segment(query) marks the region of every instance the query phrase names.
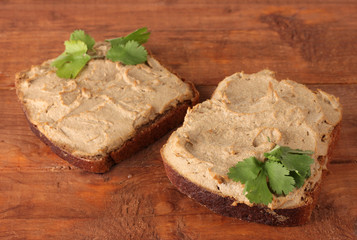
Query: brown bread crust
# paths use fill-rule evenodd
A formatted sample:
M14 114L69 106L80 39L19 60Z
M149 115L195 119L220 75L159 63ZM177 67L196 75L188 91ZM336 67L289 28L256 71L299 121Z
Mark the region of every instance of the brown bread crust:
M214 212L225 216L237 218L248 221L260 223L277 226L296 226L305 224L310 220L311 214L314 208L317 203L321 185L321 180L315 185L314 189L307 191L307 199L312 198L313 202L307 202L307 204L297 208L285 209L276 209L272 210L264 206L256 205L251 207L243 203L239 203L234 206L234 199L230 197L220 195L213 193L208 190L193 183L175 171L173 167L169 165L162 154L161 154L167 175L172 184L176 186L180 191ZM329 145L329 150L327 156L327 160L329 160L332 154L332 150L338 138L340 130L340 124L338 124L333 131L331 135L331 141ZM324 176L326 171L324 171L322 176Z
M183 121L186 114L188 108L193 106L198 103L199 99L199 94L192 83L189 82L194 93L194 97L189 101L179 104L177 107L170 110L165 113L157 118L154 122L146 125L139 129L137 134L133 138L126 141L122 146L122 147L110 153L111 158L117 163L120 161L129 157L142 148L149 145L157 140L166 134L170 130L180 125Z
M102 173L106 172L116 163L131 156L141 149L151 144L166 134L170 130L176 127L183 122L184 117L188 108L193 106L198 103L199 97L199 93L191 82L187 82L191 87L193 91L193 99L180 103L175 107L158 116L158 117L151 122L143 126L137 130L137 134L132 138L128 140L119 148L113 151L106 156L100 156L88 158L88 157L75 156L65 150L64 146L58 146L53 143L44 135L38 130L37 126L30 122L27 116L25 107L21 102L22 107L31 129L34 133L37 136L46 144L50 147L53 152L71 164L84 170L95 173Z

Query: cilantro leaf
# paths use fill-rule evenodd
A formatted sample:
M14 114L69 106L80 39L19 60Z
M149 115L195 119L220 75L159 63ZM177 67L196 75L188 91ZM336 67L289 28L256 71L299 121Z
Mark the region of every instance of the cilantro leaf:
M91 56L87 54L87 51L92 50L95 44L95 40L83 30L75 30L70 36L70 40L65 42L65 51L50 64L57 68L56 75L62 78L75 78L81 70L87 63L91 59L101 57L99 56ZM128 65L133 65L145 62L148 54L144 47L139 45L148 41L150 34L145 26L124 37L108 40L111 44L111 48L107 53L107 58L112 60L121 62Z
M251 158L247 158L242 161L237 163L236 166L230 168L228 173L228 177L233 180L237 182L246 183L247 181L255 179L259 173L262 169L262 164L264 164L260 162L254 157L249 157Z
M82 56L67 54L63 53L65 54L60 55L53 64L53 66L57 67L58 69L56 72L57 76L67 79L76 77L80 71L86 64L90 59L90 56L86 55L87 56Z
M146 43L150 35L150 33L146 27L143 27L131 33L126 36L113 39L107 39L106 41L110 42L111 46L107 53L106 57L113 61L119 61L127 65L133 65L142 63L147 60L147 52L141 44Z
M228 177L234 181L243 183L245 186L244 190L249 201L253 203L258 203L269 204L272 200L272 194L269 189L267 183L266 177L267 177L266 173L263 167L264 163L260 162L257 158L253 157L244 159L243 161L237 163L234 167L230 168L228 173Z
M283 164L287 169L291 171L295 170L300 176L305 177L310 169L310 166L314 161L311 157L307 155L304 155L287 153L282 155L282 160L281 160Z
M314 153L311 151L305 151L296 149L292 149L288 147L276 145L272 150L264 154L265 158L265 162L261 162L254 157L247 158L238 163L234 167L230 168L227 174L229 178L236 182L240 182L245 185L244 191L250 202L259 204L260 203L267 205L273 200L273 193L280 195L286 195L296 187L298 188L304 185L305 179L311 175L310 165L315 161L309 155Z
M50 64L57 68L56 75L62 78L75 78L81 70L91 58L90 56L86 54L87 50L87 46L84 42L77 40L73 40L69 41L65 41L65 52L63 53L56 59Z
M75 40L71 40L69 41L65 41L64 46L65 44L65 53L72 54L84 54L86 53L88 49L86 45L83 41Z
M124 37L125 40L128 41L133 40L139 43L140 44L146 43L147 42L149 38L151 33L149 32L148 31L147 27L143 27L143 28L138 29L132 33L131 33Z
M295 171L290 171L290 174L289 175L294 178L295 184L293 185L297 188L299 188L303 186L305 181L305 177L301 176Z
M114 61L119 61L127 65L134 65L145 62L147 59L147 52L143 46L139 45L139 43L135 41L131 40L124 45L115 45L110 48L107 53L106 57L111 60Z
M272 149L272 150L266 153L264 153L264 155L265 157L272 156L278 157L281 156L282 152L281 150L281 146L277 145Z
M300 176L305 177L310 169L310 166L314 161L310 156L304 155L290 154L288 154L284 156L282 160L283 165L289 170L295 170Z
M304 151L306 150L292 149L288 147L284 147L287 148L288 148L288 152L294 154L302 154L311 155L315 152L308 150Z
M280 163L272 161L266 161L265 164L265 168L267 172L269 179L269 185L273 191L277 193L278 195L282 195L282 194L286 195L294 189L294 186L295 182L293 177L289 176L290 171L286 168Z
M281 161L286 168L291 171L297 171L297 173L303 177L305 177L307 173L310 169L310 165L315 161L308 155L310 155L314 153L311 151L305 151L297 149L292 149L289 147L276 145L274 149L267 153L264 153L264 155L267 159L275 161Z
M264 153L264 156L269 160L277 162L281 161L281 159L274 155L268 153Z
M273 196L268 187L267 182L267 177L265 171L262 169L254 180L248 181L246 183L245 187L245 191L247 192L246 196L249 200L250 202L259 204L263 204L267 205L272 202Z
M92 50L94 45L95 45L95 40L89 35L84 32L86 31L80 30L75 30L70 36L70 40L79 40L83 42L87 45L87 49L90 50Z
M135 41L140 44L146 43L148 41L150 34L148 31L147 27L143 27L143 28L138 29L124 37L121 37L113 39L107 39L106 41L110 42L112 47L118 45L124 45L128 42L132 40L133 41Z

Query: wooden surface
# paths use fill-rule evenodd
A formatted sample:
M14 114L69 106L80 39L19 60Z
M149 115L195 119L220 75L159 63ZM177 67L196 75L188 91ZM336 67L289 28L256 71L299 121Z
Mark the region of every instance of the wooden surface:
M185 1L168 0L110 1L20 1L4 1L0 2L0 172L0 239L337 239L357 239L357 231L357 42L357 2L345 0L305 0L299 1L273 0L266 3L257 0ZM308 84L312 89L320 88L339 96L344 109L341 137L330 165L330 171L324 182L318 205L309 224L300 227L280 228L251 223L216 215L178 192L170 183L166 177L159 153L160 148L168 136L119 164L106 174L91 174L72 167L51 152L30 130L16 98L14 88L14 74L49 58L55 57L63 51L63 42L75 28L85 29L98 40L120 36L142 26L148 26L152 34L147 46L162 63L197 85L203 100L208 98L219 81L237 71L254 72L267 68L275 71L279 79L287 78Z

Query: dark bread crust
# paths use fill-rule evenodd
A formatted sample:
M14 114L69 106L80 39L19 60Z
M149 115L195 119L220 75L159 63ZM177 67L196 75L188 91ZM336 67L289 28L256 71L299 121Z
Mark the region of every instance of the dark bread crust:
M33 133L42 140L45 144L49 146L53 152L63 159L67 161L71 164L75 166L90 172L101 173L103 173L109 170L114 163L113 159L109 156L103 157L104 156L99 156L96 158L92 158L92 159L76 156L73 155L52 143L45 135L41 133L37 127L37 126L30 122L28 118L25 109L25 115L28 122Z
M162 154L161 154L167 175L172 184L176 186L180 191L214 212L225 216L237 218L248 221L260 223L277 226L295 226L302 225L308 222L310 219L311 214L317 202L321 186L321 180L316 184L314 188L310 190L306 190L307 195L307 199L313 199L301 207L288 209L276 209L272 210L264 206L254 205L251 207L243 203L239 203L235 206L233 206L234 200L233 198L216 194L193 183L175 171L173 167L169 165ZM329 150L327 156L327 160L329 160L332 154L332 150L338 138L340 130L340 123L334 129L331 135L331 141L329 145ZM323 171L323 176L325 176L325 171Z
M120 162L120 161L129 157L138 151L154 142L166 134L170 130L176 127L183 122L184 117L188 108L193 106L198 103L199 98L199 94L194 85L190 82L185 82L190 85L193 92L193 99L180 103L175 107L170 109L158 116L151 122L143 126L137 130L137 134L132 138L126 141L122 146L108 154L107 156L94 156L90 158L87 157L75 156L68 152L64 148L53 143L43 134L39 130L28 118L24 104L21 101L22 108L24 112L31 129L34 133L37 136L46 144L50 147L53 152L71 164L86 171L96 173L102 173L106 172L116 163Z
M199 99L199 93L191 82L187 82L189 83L193 91L194 97L189 101L180 104L175 108L168 111L154 120L154 122L146 125L139 129L137 133L133 138L128 140L118 149L110 153L111 158L117 163L120 161L129 157L142 148L149 145L157 140L166 134L170 130L180 125L183 121L186 114L188 108L193 106L198 103Z

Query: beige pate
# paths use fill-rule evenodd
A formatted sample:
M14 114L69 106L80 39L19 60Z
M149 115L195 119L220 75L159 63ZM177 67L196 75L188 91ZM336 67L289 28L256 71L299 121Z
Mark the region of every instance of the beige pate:
M82 156L105 155L119 147L127 140L134 136L137 129L153 120L159 115L164 113L178 104L192 98L194 94L189 84L185 83L165 68L156 60L152 57L148 56L147 64L140 64L133 66L125 66L120 63L102 59L91 60L75 79L63 79L56 76L55 69L50 66L51 60L45 62L40 66L34 66L28 72L22 73L18 76L18 95L23 102L28 119L50 140L56 145L64 148L75 156ZM97 54L104 55L108 48L108 44L97 44L95 47Z
M188 180L219 195L233 197L239 203L251 204L242 191L244 187L241 183L234 182L227 177L228 170L238 162L253 155L263 162L263 153L269 151L277 144L305 150L311 150L315 152L313 156L315 162L311 167L311 176L302 188L296 189L285 197L274 196L273 202L269 204L268 208L291 208L299 206L310 200L304 197L304 188L313 188L315 183L321 178L322 169L326 167L326 156L331 132L341 119L341 108L337 98L320 90L315 93L303 85L289 80L279 81L275 80L272 71L265 70L255 74L236 73L220 82L211 99L195 106L186 116L183 126L173 133L162 150L163 155L169 165ZM320 158L325 160L321 163L316 159Z

